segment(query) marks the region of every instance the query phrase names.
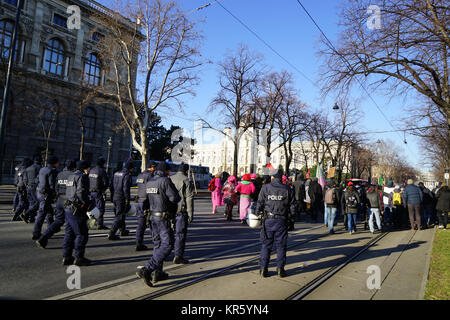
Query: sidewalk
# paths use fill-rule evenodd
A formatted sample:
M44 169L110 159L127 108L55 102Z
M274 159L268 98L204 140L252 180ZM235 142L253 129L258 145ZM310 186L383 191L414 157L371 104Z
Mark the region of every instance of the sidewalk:
M421 232L403 231L394 232L387 235L377 244L343 269L306 298L311 299L363 300L378 299L422 299L428 273L429 261L434 229L430 229ZM259 276L259 267L257 262L253 262L215 277L168 294L157 299L230 300L283 300L329 268L344 261L352 253L375 236L366 231L361 231L354 235L342 232L312 241L288 251L286 269L289 277L281 279L275 275L275 262L272 258L269 270L269 277L264 279ZM260 250L250 249L237 254L199 263L194 263L177 270L166 269L171 276L169 280L158 283L156 287L150 289L139 279L120 285L121 279L117 280L118 286L111 287L76 298L79 299L112 299L134 299L170 285L237 262ZM368 290L366 283L369 276L366 272L368 265L380 265L382 282L380 290ZM324 227L310 233L322 233L327 231ZM290 236L290 243L299 241ZM300 268L304 261L307 265L306 268ZM63 295L49 299L65 297ZM134 279L132 274L128 279ZM89 287L83 290L89 291Z

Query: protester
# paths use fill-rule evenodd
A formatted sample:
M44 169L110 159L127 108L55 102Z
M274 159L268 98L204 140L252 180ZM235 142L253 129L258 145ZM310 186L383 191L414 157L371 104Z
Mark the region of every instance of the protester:
M314 221L317 222L318 216L321 211L321 207L323 199L323 195L322 188L318 182L318 178L314 177L309 185L308 194L311 200L311 216Z
M445 184L442 184L442 185L436 194L437 203L436 205L436 209L438 213L439 221L439 229L442 229L446 230L448 222L448 214L450 211L450 191L449 187Z
M297 207L296 210L296 215L298 219L300 219L301 213L305 211L305 201L304 203L305 195L305 186L303 176L300 172L299 174L297 174L294 182L293 183L294 190Z
M423 196L421 189L417 186L413 184L413 180L408 178L407 184L409 184L405 187L404 194L405 203L407 204L408 208L411 230L415 230L416 226L420 230L422 230L420 211L420 207L422 202Z
M222 193L222 187L220 174L216 174L209 184L208 189L211 193L212 203L213 207L212 210L212 214L216 214L216 210L218 206L221 206L223 202Z
M383 229L382 228L381 223L380 214L382 210L382 202L380 197L374 186L370 186L366 195L366 202L368 209L369 215L368 219L368 223L370 231L373 235L374 229L373 219L375 216L376 223L379 230Z
M423 225L427 228L429 228L431 223L431 219L433 214L433 210L434 196L431 191L427 188L425 186L423 182L419 182L419 187L423 193L423 197L421 211L421 217Z
M336 215L337 208L339 207L340 203L339 204L340 198L339 191L334 181L332 180L328 182L327 187L325 193L325 201L326 207L325 214L327 218L327 224L329 231L330 235L334 233L334 223Z
M349 182L348 187L343 196L341 200L343 212L347 214L348 230L350 234L352 234L357 231L356 227L357 215L359 209L360 201L359 194L355 190L352 182Z
M400 229L402 226L404 218L405 205L404 195L400 187L401 186L397 184L394 189L391 193L389 199L389 203L392 204L392 209L393 221L394 229Z
M392 180L389 180L387 184L388 185L384 187L383 192L384 215L384 219L385 225L387 225L392 226L393 222L392 217L392 213L393 205L389 203L389 198L390 194L394 191L393 182Z
M245 219L246 219L247 214L249 207L250 209L251 201L251 197L252 195L255 191L255 185L251 182L251 178L249 174L244 174L241 181L236 188L236 191L240 193L240 205L239 209L240 215L240 219L242 224L246 223Z
M227 219L227 221L232 221L232 213L233 207L237 204L238 200L236 192L236 185L237 181L235 176L230 176L227 181L224 185L222 189L224 198L224 201L226 205L225 215Z

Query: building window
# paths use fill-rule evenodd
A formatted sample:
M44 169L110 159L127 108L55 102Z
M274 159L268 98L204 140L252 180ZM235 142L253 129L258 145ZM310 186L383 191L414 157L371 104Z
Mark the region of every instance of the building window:
M44 70L50 73L62 76L63 72L64 62L64 47L61 41L52 38L49 42L45 51Z
M9 58L10 50L12 44L12 40L13 28L14 26L12 22L5 20L1 21L0 22L0 54L1 58L7 59Z
M101 64L100 60L96 54L90 54L86 62L85 61L84 72L84 80L87 84L95 86L97 86L100 84L101 74Z
M51 136L55 135L56 126L57 122L57 105L55 101L50 100L44 97L41 101L41 110L39 115L40 121L40 130L44 136Z
M53 23L62 27L67 28L67 18L62 16L58 14L54 14L53 19Z
M98 42L104 39L104 36L101 34L97 32L93 32L91 39L94 41Z
M17 0L3 0L3 2L7 3L14 6L17 6Z
M84 110L83 115L83 119L85 130L85 139L92 140L94 140L95 136L96 120L96 113L94 109L90 107L89 107L85 109Z

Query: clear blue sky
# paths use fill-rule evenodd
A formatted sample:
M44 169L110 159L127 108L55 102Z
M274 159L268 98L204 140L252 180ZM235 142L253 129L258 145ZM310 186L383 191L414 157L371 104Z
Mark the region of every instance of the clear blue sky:
M263 54L266 63L272 71L288 70L294 74L296 86L299 90L301 100L315 108L329 108L331 114L335 99L331 95L325 102L321 102L320 89L312 84L274 53L240 24L220 6L212 0L181 0L180 4L187 12L211 2L211 6L191 14L190 19L205 21L198 25L204 36L201 52L204 58L215 62L202 68L200 85L196 89L196 97L186 97L183 113L162 111L157 112L163 116L163 123L167 126L173 124L193 131L193 121L186 120L195 118L194 113L213 121L221 114L206 115L206 109L219 90L217 62L221 61L230 50L235 50L240 43L246 44L251 49ZM319 80L318 72L322 62L317 55L320 33L299 5L296 0L221 0L220 3L240 19L292 64L314 81ZM302 0L303 4L335 45L338 34L339 5L347 0ZM391 130L393 129L386 121L371 100L366 98L361 89L356 88L353 92L353 98L361 98L359 106L365 115L359 128L362 132ZM409 163L417 168L422 169L418 140L410 134L406 136L408 145L402 144L403 134L386 133L368 135L371 142L380 139L390 139L403 149ZM415 102L414 96L407 99L389 99L381 93L375 91L372 95L386 115L394 121L403 116L408 106ZM99 0L107 6L112 0Z

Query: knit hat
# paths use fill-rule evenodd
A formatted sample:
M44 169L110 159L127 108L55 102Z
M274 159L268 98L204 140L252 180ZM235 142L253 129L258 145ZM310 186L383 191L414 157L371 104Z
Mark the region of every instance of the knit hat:
M99 157L97 161L97 165L102 166L106 163L106 161L103 157Z
M393 181L391 180L389 180L387 184L388 187L392 187L393 185Z
M236 183L236 177L234 176L229 176L227 180L229 183Z
M156 171L160 171L165 172L168 170L170 170L170 166L165 162L160 162L156 167Z
M76 166L78 170L84 170L89 168L90 166L90 162L85 160L79 160L81 161L77 161Z
M284 172L280 169L278 169L274 175L273 176L273 177L278 179L282 179L283 173Z
M242 178L242 180L246 181L250 181L251 179L251 178L250 174L244 174Z
M215 173L215 178L220 178L220 174L218 172L216 175Z
M255 175L257 174L253 173L251 175L250 173L251 180L255 180L257 176Z
M350 181L348 184L348 186L353 186L353 182Z
M55 156L51 156L49 157L48 158L47 163L51 165L56 165L54 164L58 163L58 158Z
M67 169L72 170L76 168L76 161L74 160L69 160L71 159L67 160L66 159L65 165Z
M129 170L130 169L134 169L134 166L132 162L130 161L125 164L125 168Z

